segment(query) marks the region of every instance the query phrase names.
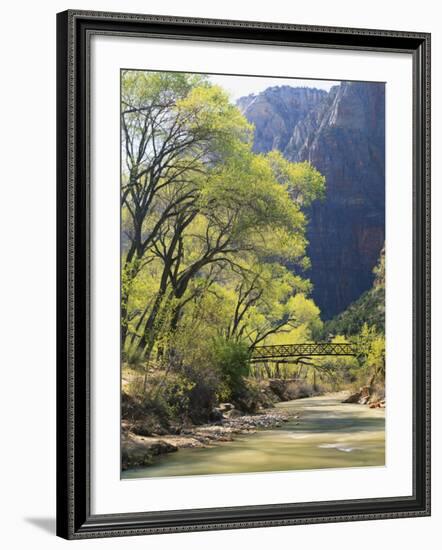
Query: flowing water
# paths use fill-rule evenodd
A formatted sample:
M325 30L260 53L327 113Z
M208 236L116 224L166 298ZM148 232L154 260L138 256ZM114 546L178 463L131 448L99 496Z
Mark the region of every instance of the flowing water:
M385 464L385 409L371 409L367 406L341 403L343 397L342 393L302 399L278 404L278 408L287 409L300 417L285 423L279 428L259 431L253 434L239 436L232 442L221 443L209 448L181 449L177 452L161 456L153 466L124 471L123 478L167 477L172 476L275 471L368 466L380 466Z

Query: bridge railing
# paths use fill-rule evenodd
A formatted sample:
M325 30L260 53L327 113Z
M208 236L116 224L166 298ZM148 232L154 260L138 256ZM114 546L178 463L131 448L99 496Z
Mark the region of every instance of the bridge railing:
M300 357L327 356L357 356L358 352L357 345L350 343L311 342L313 343L286 344L280 345L256 346L251 353L251 361L255 362L279 358Z

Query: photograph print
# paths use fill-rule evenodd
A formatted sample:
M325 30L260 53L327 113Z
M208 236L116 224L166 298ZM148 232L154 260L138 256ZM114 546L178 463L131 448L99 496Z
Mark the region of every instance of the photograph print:
M264 76L223 75L124 69L121 73L121 475L123 479L385 466L385 83L377 82L313 80Z

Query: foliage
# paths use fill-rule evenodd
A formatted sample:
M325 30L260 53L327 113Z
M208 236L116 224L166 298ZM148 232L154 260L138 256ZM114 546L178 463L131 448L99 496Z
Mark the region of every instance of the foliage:
M357 358L352 356L328 356L330 357L319 358L315 361L315 365L317 377L317 384L321 383L322 387L333 391L347 386L353 383L358 375L360 369L360 365ZM343 335L337 335L331 339L331 343L350 343L349 339Z
M352 382L355 386L368 385L372 388L376 383L383 387L385 380L385 250L384 247L381 251L378 263L373 270L375 276L372 288L366 292L353 304L345 311L334 319L326 323L323 331L326 337L337 334L333 341L340 337L356 343L360 353L357 364L353 367L349 368L344 379L348 382ZM337 358L332 361L336 364L344 359ZM346 373L345 369L341 369L342 373Z
M365 292L357 301L352 304L342 313L330 321L326 323L324 332L327 336L331 334L336 334L357 335L362 329L365 322L374 327L382 334L385 329L385 249L382 249L378 263L373 270L375 276L372 288Z
M306 161L298 163L293 163L285 159L280 152L273 150L267 155L277 180L281 184L286 185L293 201L303 206L309 206L313 201L324 197L325 185L325 177L323 176Z
M220 393L221 400L225 400L234 399L240 396L244 391L244 378L249 375L249 360L250 356L248 346L242 342L227 341L221 338L217 338L213 340L212 349L212 363L215 368L219 370L223 384L223 387Z
M127 70L122 72L121 118L122 140L122 171L121 204L122 216L121 333L124 361L145 374L142 387L137 389L146 407L168 421L175 416L195 422L206 420L217 401L231 399L257 403L254 389L244 381L250 375L249 356L255 345L316 338L322 328L319 310L310 297L311 282L301 275L308 266L305 208L324 196L325 179L310 163L291 163L275 151L265 154L253 154L253 128L220 87L212 85L205 76L180 73L151 72Z
M384 382L385 376L385 337L384 332L380 333L375 326L369 326L366 322L362 328L361 332L357 335L356 340L362 355L361 359L364 367L364 373L368 380L368 385L372 386L376 382Z

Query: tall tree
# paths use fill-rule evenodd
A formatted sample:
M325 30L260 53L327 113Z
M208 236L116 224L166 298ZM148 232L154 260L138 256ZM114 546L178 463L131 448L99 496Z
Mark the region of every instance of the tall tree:
M237 303L223 330L228 339L245 339L253 346L279 331L296 326L300 317L293 311L302 304L296 294L308 292L309 284L290 274L280 263L288 263L292 266L307 267L305 230L306 220L302 208L323 194L324 178L308 163L294 164L287 161L277 152L257 156L252 151L252 128L220 88L209 84L205 78L193 75L128 71L123 74L122 93L122 142L123 146L122 207L124 232L122 270L122 341L148 361L155 346L163 353L165 338L172 341L185 310L215 288L231 288Z
M122 305L122 334L124 343L127 330L127 301L132 281L139 271L151 258L146 256L149 250L156 242L164 223L187 208L191 209L196 197L198 183L216 162L223 157L236 142L246 140L252 128L231 104L219 87L209 86L202 76L179 73L152 73L141 71L124 71L122 75L122 98L121 115L123 168L121 198L125 239L122 270L123 274Z

